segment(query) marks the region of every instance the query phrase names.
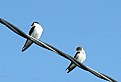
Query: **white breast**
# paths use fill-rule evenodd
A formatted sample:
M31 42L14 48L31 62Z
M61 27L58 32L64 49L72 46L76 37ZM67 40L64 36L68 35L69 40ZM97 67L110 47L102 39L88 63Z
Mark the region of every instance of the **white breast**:
M43 30L43 28L38 24L37 23L32 34L30 35L37 39L39 39L41 37Z
M86 53L83 51L79 51L81 52L77 54L77 60L82 63L85 61L86 57Z

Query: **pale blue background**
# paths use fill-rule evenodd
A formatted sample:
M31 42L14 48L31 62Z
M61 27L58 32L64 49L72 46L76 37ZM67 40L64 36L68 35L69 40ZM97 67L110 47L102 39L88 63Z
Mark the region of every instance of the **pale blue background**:
M41 40L46 42L73 56L74 56L76 47L79 46L83 46L87 54L87 58L84 64L98 71L108 75L112 77L120 82L121 80L121 0L0 0L0 17L5 19L17 26L25 32L28 33L30 26L32 22L36 21L40 22L44 30L42 35ZM22 53L21 50L24 44L26 39L24 39L17 35L1 24L0 25L0 82L57 82L106 82L89 73L82 70L78 68L74 69L70 74L67 74L65 70L68 65L69 65L69 61L59 56L52 52L45 49L41 48L34 44L26 51Z

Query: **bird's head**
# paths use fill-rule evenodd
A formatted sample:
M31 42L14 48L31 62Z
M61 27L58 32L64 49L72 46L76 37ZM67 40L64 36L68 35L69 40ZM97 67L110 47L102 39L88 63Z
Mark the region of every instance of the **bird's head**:
M82 47L78 47L77 46L76 51L82 51L84 49Z
M34 25L39 24L39 22L33 22L31 26L36 26Z

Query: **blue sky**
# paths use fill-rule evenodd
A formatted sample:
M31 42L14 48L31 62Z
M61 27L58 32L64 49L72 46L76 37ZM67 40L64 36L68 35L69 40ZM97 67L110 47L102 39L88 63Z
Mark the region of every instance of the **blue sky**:
M42 35L41 40L48 43L69 54L74 57L76 47L79 46L84 47L87 54L87 58L84 64L98 71L108 75L121 82L121 75L120 71L121 67L120 65L121 61L120 57L121 53L121 0L1 0L0 5L0 17L5 19L13 24L17 26L25 32L28 33L30 26L32 22L36 21L40 22L44 30ZM52 52L42 48L34 44L22 54L21 50L26 40L17 35L1 24L0 25L0 78L0 82L38 82L42 81L47 82L89 82L89 81L94 82L104 82L104 81L96 77L91 74L80 69L78 67L68 74L64 71L69 64L71 62L59 56Z

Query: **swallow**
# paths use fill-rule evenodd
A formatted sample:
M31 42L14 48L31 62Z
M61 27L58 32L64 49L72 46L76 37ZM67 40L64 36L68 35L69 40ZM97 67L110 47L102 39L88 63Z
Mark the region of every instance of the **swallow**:
M32 27L29 32L29 35L37 39L39 39L41 37L43 30L42 26L37 22L33 22L31 26L32 26ZM33 42L31 40L27 39L23 48L22 47L22 52L23 52L32 45Z
M83 48L81 47L77 47L76 51L77 51L74 57L75 59L81 63L83 63L84 62L86 58L86 54ZM66 70L68 70L67 73L71 72L76 66L72 61L71 63L67 68Z

